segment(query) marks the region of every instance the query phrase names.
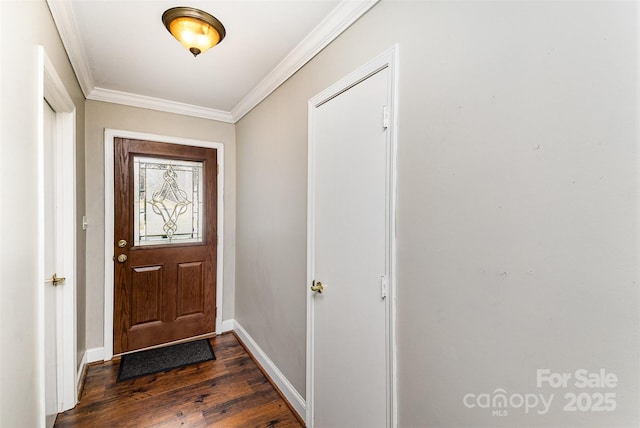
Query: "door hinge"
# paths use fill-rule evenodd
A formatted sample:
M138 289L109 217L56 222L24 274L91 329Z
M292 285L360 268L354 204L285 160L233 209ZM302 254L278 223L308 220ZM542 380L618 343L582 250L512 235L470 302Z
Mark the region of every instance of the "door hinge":
M387 294L387 280L386 276L381 276L380 280L381 292L381 298L384 299L386 298Z
M387 105L384 105L383 108L383 128L386 129L389 127L389 114Z

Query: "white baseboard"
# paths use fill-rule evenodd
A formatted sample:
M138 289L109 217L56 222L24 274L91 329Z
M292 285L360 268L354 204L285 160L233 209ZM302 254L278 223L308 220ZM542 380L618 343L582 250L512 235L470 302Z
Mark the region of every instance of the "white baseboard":
M100 361L104 361L105 351L104 352L104 347L97 347L99 348L95 348L87 349L85 355L87 364Z
M306 412L306 405L305 401L302 397L288 380L242 326L237 321L231 320L234 324L234 328L235 332L256 359L263 369L275 383L298 414L304 421Z
M82 384L82 378L87 362L87 352L84 352L82 356L81 362L80 362L76 378L76 397L78 397L79 398L81 390Z
M234 328L234 319L230 319L222 321L221 326L221 331L218 333L225 333L233 330Z

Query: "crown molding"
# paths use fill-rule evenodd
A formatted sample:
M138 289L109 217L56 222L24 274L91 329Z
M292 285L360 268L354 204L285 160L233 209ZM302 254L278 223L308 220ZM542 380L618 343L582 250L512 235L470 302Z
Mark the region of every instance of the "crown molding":
M47 4L51 13L59 34L77 78L78 82L85 97L89 95L95 87L95 83L89 66L82 42L73 10L69 1L51 0L47 0Z
M344 0L289 53L267 76L230 111L235 123L239 120L268 96L350 26L376 4L380 0L354 1Z
M65 0L46 0L68 56L82 90L87 99L107 102L209 119L230 123L235 123L261 102L371 8L381 0L368 0L360 1L344 0L317 26L255 87L229 112L162 99L118 91L95 87L95 82L90 69L70 1Z
M100 88L94 88L87 98L90 100L101 101L130 106L196 117L214 120L229 123L236 123L229 112L163 99L145 96L124 92Z

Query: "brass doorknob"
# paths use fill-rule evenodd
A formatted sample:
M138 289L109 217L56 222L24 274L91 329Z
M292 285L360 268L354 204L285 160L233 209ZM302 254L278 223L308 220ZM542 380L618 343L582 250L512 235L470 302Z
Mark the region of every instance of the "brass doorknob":
M123 263L128 259L127 255L123 254L119 254L117 258L118 262Z
M53 286L57 286L59 283L64 282L66 278L64 277L57 277L57 275L55 272L52 277L52 278L45 280L45 283L52 283Z
M316 292L321 294L323 291L323 285L320 281L316 282L314 281L311 287L311 291Z

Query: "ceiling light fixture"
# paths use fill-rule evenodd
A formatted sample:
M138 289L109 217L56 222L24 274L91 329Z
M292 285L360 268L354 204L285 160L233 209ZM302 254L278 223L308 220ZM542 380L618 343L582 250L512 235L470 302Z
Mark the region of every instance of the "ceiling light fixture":
M187 49L194 55L194 57L214 46L224 39L226 31L221 22L213 16L203 11L189 7L175 7L165 11L162 16L162 21L169 32Z

